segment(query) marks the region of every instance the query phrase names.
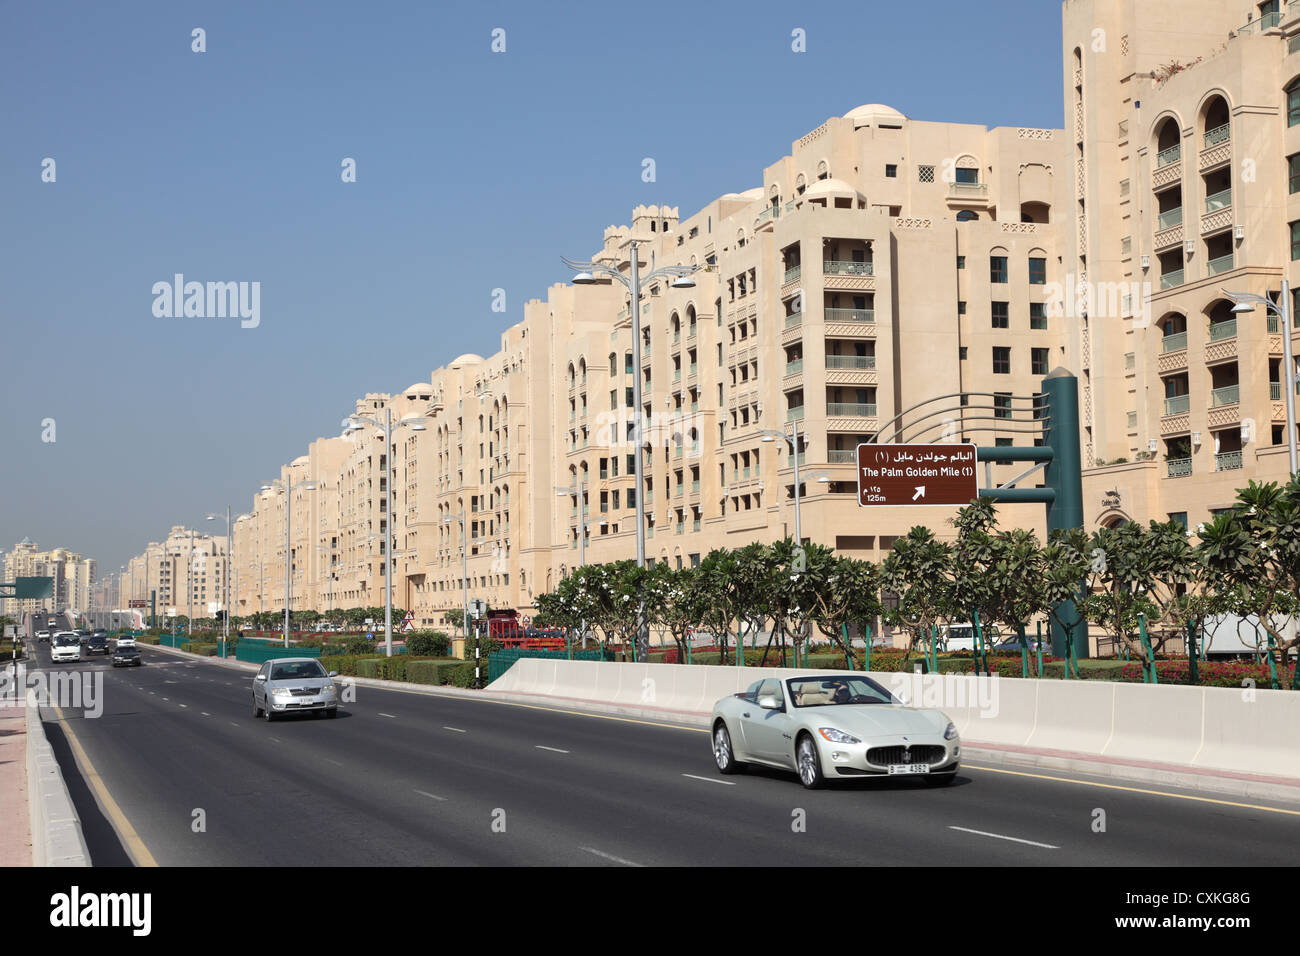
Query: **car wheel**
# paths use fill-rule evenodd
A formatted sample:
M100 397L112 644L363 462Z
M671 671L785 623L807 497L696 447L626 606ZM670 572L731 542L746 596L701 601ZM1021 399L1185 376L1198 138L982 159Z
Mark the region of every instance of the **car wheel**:
M262 709L258 704L254 696L253 703L253 715L254 719L262 717L263 714Z
M744 765L736 760L733 746L725 722L719 721L714 731L713 738L713 747L715 759L719 772L728 775L738 773L743 769Z
M273 721L275 717L268 699L264 707L264 717L268 723Z
M926 782L929 786L936 787L944 787L949 786L956 780L956 772L954 772L926 776Z
M817 748L811 737L806 735L800 737L797 746L797 765L800 781L806 789L820 789L824 783L824 779L820 766L820 761Z

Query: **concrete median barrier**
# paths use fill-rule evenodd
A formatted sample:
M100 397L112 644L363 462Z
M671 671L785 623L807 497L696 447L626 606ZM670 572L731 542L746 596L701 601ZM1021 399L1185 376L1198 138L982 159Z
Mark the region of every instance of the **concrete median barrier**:
M1098 681L1040 681L1037 702L1037 715L1034 731L1026 742L1027 746L1097 755L1101 755L1112 738L1115 730L1114 692L1118 684Z
M84 867L91 865L89 852L85 842L79 817L74 807L61 771L40 719L38 708L30 706L26 708L27 768L32 840L32 861L35 866L55 866Z
M1241 772L1264 772L1300 778L1300 749L1295 742L1295 732L1300 726L1300 694L1291 691L1249 690L1230 688L1206 688L1202 746L1192 761L1195 766Z
M1152 685L1113 683L1114 717L1114 734L1102 752L1102 756L1134 760L1158 760L1172 764L1189 765L1201 748L1205 693L1208 688L1171 685Z

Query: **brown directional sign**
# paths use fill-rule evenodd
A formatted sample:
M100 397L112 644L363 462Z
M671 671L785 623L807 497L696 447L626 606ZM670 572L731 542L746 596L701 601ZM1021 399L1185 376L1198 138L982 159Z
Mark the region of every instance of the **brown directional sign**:
M857 451L858 493L860 506L942 505L963 507L978 495L976 448L975 444L858 444Z

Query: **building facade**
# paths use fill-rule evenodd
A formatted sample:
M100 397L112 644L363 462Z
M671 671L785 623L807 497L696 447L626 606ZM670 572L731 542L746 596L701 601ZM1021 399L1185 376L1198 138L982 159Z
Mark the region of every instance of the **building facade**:
M149 543L144 552L129 560L120 575L119 593L114 608L123 610L130 601L155 601L158 616L210 617L227 605L225 581L227 544L226 536L202 534L182 526L173 526L163 541Z
M7 598L0 601L3 608L0 613L16 618L31 612L66 610L84 611L92 606L98 577L97 561L62 548L42 551L28 538L24 538L6 554L3 563L3 580L10 582L21 576L52 577L53 595L47 599L23 599Z

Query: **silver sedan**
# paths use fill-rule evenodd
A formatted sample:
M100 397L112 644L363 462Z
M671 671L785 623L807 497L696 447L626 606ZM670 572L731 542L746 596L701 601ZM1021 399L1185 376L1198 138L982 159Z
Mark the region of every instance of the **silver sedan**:
M744 692L721 699L713 709L711 724L713 752L718 769L723 774L739 773L749 762L795 771L805 787L815 790L831 779L896 776L921 777L933 785L951 784L959 768L960 740L955 726L941 710L909 708L876 682L862 674L847 673L758 680Z
M268 722L283 714L306 712L322 713L331 718L337 716L338 694L332 678L337 676L336 672L327 672L317 658L278 658L263 664L253 681L253 714L255 718L264 716Z

